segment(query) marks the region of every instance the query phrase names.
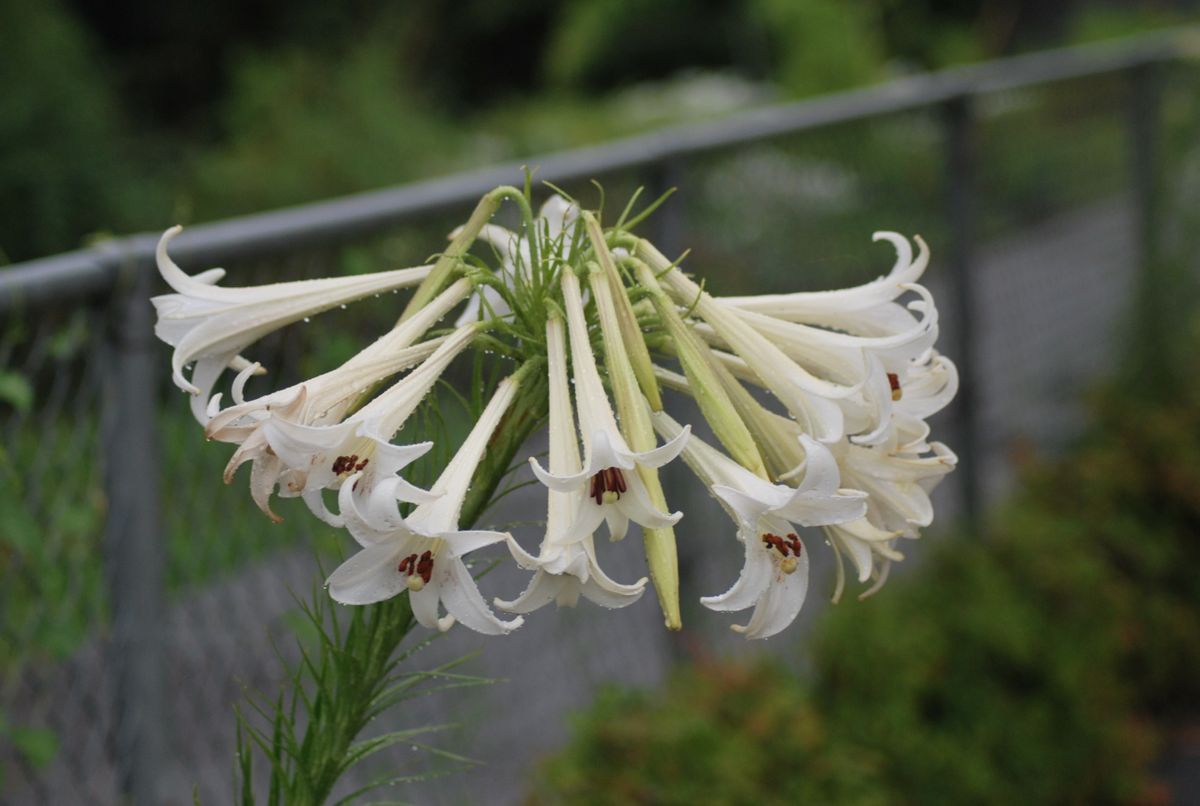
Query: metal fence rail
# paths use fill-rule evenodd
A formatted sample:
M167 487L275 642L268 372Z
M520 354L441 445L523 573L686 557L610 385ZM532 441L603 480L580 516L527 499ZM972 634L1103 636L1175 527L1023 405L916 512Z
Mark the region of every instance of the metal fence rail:
M997 92L1106 73L1132 72L1139 82L1148 77L1145 68L1200 56L1200 32L1189 29L1106 43L1047 51L897 80L886 84L743 113L734 118L713 123L674 127L593 147L540 157L389 189L192 227L174 241L171 248L181 262L198 265L273 255L352 240L418 216L471 202L493 187L517 181L524 166L536 166L538 178L560 183L632 168L658 166L704 153L833 125L939 105L969 109L966 99ZM96 292L112 287L122 266L151 263L157 233L114 239L96 247L7 267L0 275L0 310L19 304ZM955 114L946 122L949 130L969 129L969 115Z
M945 214L949 227L950 307L957 310L952 338L964 379L955 411L965 513L971 518L979 513L979 430L971 371L977 336L973 327L980 309L973 272L978 239L977 99L989 94L1111 73L1129 77L1128 132L1130 183L1137 212L1136 250L1144 256L1150 252L1158 148L1159 89L1169 65L1200 56L1200 33L1190 29L1114 42L1045 52L898 80L884 85L743 113L732 119L668 129L597 146L330 201L191 227L172 244L173 254L184 267L293 256L304 251L355 242L412 220L470 203L492 187L519 180L523 164L536 167L536 178L562 183L636 169L649 172L663 187L683 174L686 164L705 155L822 128L916 110L938 109L943 147ZM158 376L148 299L156 284L153 256L157 235L145 234L111 240L91 248L0 269L0 310L9 315L85 299L102 299L106 323L103 465L107 503L105 545L113 642L115 737L121 791L135 803L160 803L165 698L161 639L164 628L163 516L155 486L161 470L161 451L155 421ZM681 225L668 210L659 225L666 241L679 241Z

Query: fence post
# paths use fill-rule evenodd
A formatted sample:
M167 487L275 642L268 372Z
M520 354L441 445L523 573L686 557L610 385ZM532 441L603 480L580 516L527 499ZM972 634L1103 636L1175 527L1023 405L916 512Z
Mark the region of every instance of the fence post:
M676 193L672 194L654 213L650 219L653 240L657 248L671 259L675 259L686 246L686 214L683 189L685 172L682 158L674 157L654 166L650 176L648 201L653 201L669 190L676 189Z
M156 418L157 360L153 331L154 315L149 301L154 273L146 262L134 262L119 254L119 278L112 300L107 338L108 369L104 399L103 462L108 503L104 545L112 627L110 667L113 671L115 755L122 798L138 806L163 802L162 772L165 759L164 664L164 554L160 506L160 457Z
M955 447L959 460L956 472L962 492L963 516L971 535L979 535L981 526L980 443L974 375L975 335L975 313L972 272L975 237L975 191L976 135L974 102L970 96L964 95L952 99L945 104L942 111L945 141L945 164L946 211L950 242L948 268L950 299L955 312L954 359L959 367L960 385L954 407L957 434Z
M1161 91L1161 65L1144 63L1129 71L1128 131L1130 180L1133 210L1133 234L1137 273L1134 322L1134 352L1135 370L1146 388L1161 389L1169 382L1172 351L1167 348L1171 323L1169 315L1171 287L1159 254L1156 227L1159 212L1158 179Z

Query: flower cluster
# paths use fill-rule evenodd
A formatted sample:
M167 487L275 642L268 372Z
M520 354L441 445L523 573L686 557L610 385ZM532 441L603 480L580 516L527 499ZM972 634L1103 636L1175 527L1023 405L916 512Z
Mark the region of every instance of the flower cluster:
M674 526L685 513L670 511L658 469L679 456L728 512L745 561L730 590L700 600L713 611L753 610L735 629L754 639L774 635L796 619L808 588L807 530L820 529L839 562L836 598L842 594L847 556L858 580L876 590L902 555L897 546L933 521L930 491L956 464L952 451L930 438L926 420L952 400L958 383L954 364L935 351L939 317L930 293L918 282L930 258L923 240L877 232L897 253L891 272L868 284L843 290L743 297L714 297L632 228L626 216L605 230L595 215L556 193L533 216L527 193L502 187L488 194L432 265L370 274L242 288L219 287L220 269L188 277L167 255L175 227L159 242L158 267L175 292L156 298L159 337L174 347L173 375L209 438L237 445L224 478L248 461L253 501L273 520L272 496L301 497L317 518L349 532L360 548L327 579L330 596L345 604L371 604L407 591L418 622L443 631L457 621L483 633L505 634L546 603L574 606L581 596L610 609L636 602L651 580L669 629L681 626ZM245 383L264 368L239 354L268 332L359 298L408 287L416 288L396 325L337 369L254 399L245 398ZM427 490L404 476L434 443L395 441L456 358L486 349L486 362L511 361L515 369L494 387L468 434ZM530 554L509 533L470 529L524 441L545 422L549 456L528 459L535 478L546 489L546 525L538 552ZM462 557L475 549L500 544L533 576L519 596L492 604L514 616L502 619L485 600ZM612 542L626 538L631 520L641 527L649 577L620 583L603 571L595 543L602 526ZM693 398L713 439L706 443L665 409L662 389ZM523 224L514 233L489 221L505 199L517 203ZM213 390L226 367L234 371L229 406Z

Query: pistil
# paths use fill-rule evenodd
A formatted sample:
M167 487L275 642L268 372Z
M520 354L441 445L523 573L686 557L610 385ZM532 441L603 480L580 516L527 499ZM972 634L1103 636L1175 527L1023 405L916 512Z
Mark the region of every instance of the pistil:
M420 591L431 580L434 561L431 550L427 550L418 556L414 553L402 559L398 567L398 573L408 575L407 586L413 592Z

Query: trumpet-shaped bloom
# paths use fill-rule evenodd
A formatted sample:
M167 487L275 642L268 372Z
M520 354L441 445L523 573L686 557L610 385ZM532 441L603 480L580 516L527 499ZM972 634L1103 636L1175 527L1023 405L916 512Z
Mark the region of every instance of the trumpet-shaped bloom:
M574 606L581 595L605 607L619 608L637 601L644 591L647 580L643 578L631 585L617 583L605 574L598 564L592 532L571 531L576 524L576 514L586 501L585 490L580 486L567 492L548 489L548 512L546 534L536 558L522 551L515 554L518 563L535 573L525 591L513 601L494 600L497 607L511 612L528 613L552 601L561 606ZM580 472L581 466L575 424L570 401L564 329L561 319L556 316L547 321L549 389L549 460L551 473L568 476Z
M363 548L332 572L326 583L331 596L340 603L357 605L371 604L408 590L415 619L425 627L445 631L457 621L483 634L504 634L522 625L523 619L501 620L489 609L462 557L474 550L501 542L515 547L511 535L502 532L458 529L458 519L471 479L500 420L514 398L519 383L512 377L503 380L469 435L431 489L437 497L420 505L406 518L401 517L394 497L378 488L371 494L368 515L360 507L364 502L351 492L361 470L350 477L338 495L348 529ZM438 616L443 605L448 614Z
M251 497L270 518L280 520L270 507L270 498L279 482L287 495L304 488L306 479L300 472L288 469L270 446L263 429L268 420L279 420L305 426L325 426L340 422L350 408L381 381L428 358L446 340L442 336L413 346L414 341L425 333L470 291L471 283L460 279L417 314L393 329L339 367L288 388L248 401L243 398L244 384L257 365L248 365L235 379L232 388L235 405L220 410L220 395L214 395L209 405L206 434L209 438L240 445L225 468L225 482L231 483L236 470L247 461L252 462ZM333 518L321 505L321 516Z
M924 429L923 421L949 404L958 390L958 371L951 361L931 349L891 371L875 356L868 356L871 373L860 394L841 401L852 443L864 445L881 445L892 441L896 433L906 433Z
M866 492L868 496L867 516L873 526L906 537L918 537L919 529L932 524L934 513L930 494L936 486L957 464L957 456L941 442L925 443L920 439L906 445L892 444L868 447L845 442L833 447L846 486Z
M271 447L263 430L268 420L273 419L312 426L338 421L353 402L377 381L428 358L446 339L437 338L415 346L399 349L377 362L363 363L353 367L348 364L292 387L251 401L245 401L241 395L245 377L258 365L251 365L240 373L233 386L235 405L215 414L205 429L210 438L239 444L224 470L224 481L231 484L238 468L248 461L252 463L251 497L264 513L277 522L283 520L271 509L270 498L278 484L282 484L285 491L304 488L304 474L288 469ZM321 517L327 519L328 513L322 512Z
M685 461L708 486L733 517L744 552L744 565L737 581L725 594L700 599L705 606L718 611L737 611L754 607L749 623L732 627L750 638L766 638L789 626L802 607L808 587L808 555L794 526L822 526L848 522L862 517L866 510L866 496L862 492L839 489L838 464L828 449L805 435L801 439L806 458L800 483L795 487L767 482L699 439L693 438L684 450ZM666 437L679 432L681 426L664 413L654 414L655 427Z
M899 533L886 531L876 527L865 517L845 523L825 526L824 530L837 557L837 581L833 601L839 601L844 588L845 578L844 559L848 556L856 571L859 582L865 582L873 576L878 583L859 597L864 598L875 592L885 582L891 562L903 560L903 555L893 548Z
M672 268L663 277L664 282L679 304L695 306L696 313L711 327L712 332L732 350L751 370L759 383L770 390L802 425L805 432L824 442L835 442L844 435L844 418L837 399L850 396L858 390L859 384L845 385L818 377L791 358L776 344L745 321L738 310L710 296L677 269ZM858 353L851 353L859 360Z
M351 475L360 474L350 488L361 499L382 500L372 495L378 488L384 491L383 497L412 502L427 501L430 494L414 487L396 473L429 450L433 443L402 446L391 444L390 440L424 399L451 361L471 342L477 331L477 325L464 325L451 334L421 365L348 418L334 425L310 426L280 418L270 418L262 425L262 434L269 446L291 473L281 479L286 483L280 494L302 496L314 514L335 526L343 525L341 519L327 509L322 494L323 489L340 489Z
M873 281L853 288L828 291L760 295L743 297L721 297L722 302L742 310L751 311L791 322L805 323L861 336L884 336L906 332L917 323L907 307L894 301L920 279L928 265L929 250L922 238L914 237L920 250L914 259L911 245L906 237L894 232L875 232L872 240L886 240L896 249L897 257L890 273Z
M898 419L925 418L948 403L958 387L954 366L931 350L939 333L937 308L929 291L917 283L928 262L928 248L918 236L919 254L914 260L909 241L896 233L875 233L875 240L889 240L898 252L896 262L890 275L855 289L752 297L720 298L719 302L736 310L740 319L797 363L818 376L854 386L850 394L835 398L843 416L843 429L856 443L874 445L887 442ZM713 328L703 325L697 329L711 341L724 343ZM904 305L895 300L909 292L918 298Z
M637 470L639 465L651 468L661 467L679 455L691 433L688 427L666 444L645 452L632 452L618 428L613 411L603 387L590 342L578 280L572 272L564 272L562 284L569 334L579 426L584 446L583 470L573 473L549 473L531 458L531 464L536 477L551 490L568 493L586 490L570 529L572 534L592 534L602 521L606 521L612 541L624 539L630 520L650 529L674 525L683 513L665 514L653 506Z
M175 292L152 298L158 314L155 335L175 348L172 358L173 382L193 395L193 414L202 425L206 423L206 409L212 387L227 366L247 364L239 355L241 350L276 329L337 306L368 296L417 284L429 274L428 266L361 275L279 283L252 287L226 288L216 285L224 277L224 269L211 269L193 277L186 274L168 257L168 244L183 229L177 226L167 230L158 243L156 258L159 272ZM184 368L192 362L196 363L190 379L184 376Z
M529 283L533 259L530 238L536 238L544 261L547 249L555 252L555 257L564 258L580 214L579 207L556 194L547 198L534 222L535 233L522 236L498 225L487 223L480 229L478 239L492 246L501 258L501 281L510 286L519 279ZM510 314L510 308L498 290L483 284L470 299L457 321L459 325L479 320L484 314L485 307L496 317ZM450 237L458 233L456 229Z
M471 291L470 281L459 279L415 315L393 328L340 366L321 375L267 395L248 401L243 397L244 385L257 365L249 365L238 374L232 388L235 405L220 409L221 394L214 395L208 403L206 437L221 441L239 443L269 417L283 417L310 425L337 423L361 397L381 381L427 358L445 339L436 338L414 346L419 339Z

